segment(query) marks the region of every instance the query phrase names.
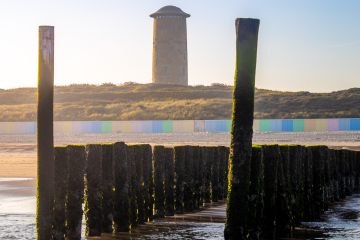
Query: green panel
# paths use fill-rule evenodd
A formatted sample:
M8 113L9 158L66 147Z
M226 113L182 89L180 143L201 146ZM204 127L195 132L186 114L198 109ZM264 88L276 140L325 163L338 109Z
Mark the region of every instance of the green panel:
M167 120L163 121L163 132L166 133L171 133L173 131L172 122L171 120Z
M105 133L109 133L112 132L112 122L108 121L104 122L101 122L101 132Z
M304 130L304 119L294 119L293 122L293 131L296 132L303 132Z
M231 120L226 120L226 131L230 132L231 128L231 122L232 124Z
M260 124L260 131L263 132L270 131L271 129L271 120L263 119L264 120L259 120Z

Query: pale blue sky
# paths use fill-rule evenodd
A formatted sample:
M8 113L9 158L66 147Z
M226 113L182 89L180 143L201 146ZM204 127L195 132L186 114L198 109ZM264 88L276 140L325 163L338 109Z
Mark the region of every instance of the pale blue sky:
M355 0L215 0L62 0L0 0L0 88L8 88L37 85L37 30L39 25L55 25L56 36L55 51L55 85L64 85L75 83L85 83L100 84L106 82L120 83L130 81L145 83L151 83L152 28L153 21L148 15L165 5L176 5L192 15L188 20L189 81L191 85L218 83L233 84L235 53L235 31L234 22L236 17L252 17L261 19L259 41L256 87L263 88L296 91L302 90L323 92L360 86L360 1Z

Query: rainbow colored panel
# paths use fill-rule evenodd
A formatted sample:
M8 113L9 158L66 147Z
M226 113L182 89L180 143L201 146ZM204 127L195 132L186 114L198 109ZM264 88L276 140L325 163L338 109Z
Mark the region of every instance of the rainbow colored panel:
M271 131L271 125L272 127L271 120L267 119L261 119L259 120L260 132L267 132Z
M205 120L195 120L194 123L194 131L197 132L205 132Z
M205 120L205 131L208 132L226 132L227 130L227 125L226 120Z
M55 134L70 134L93 133L182 133L205 132L231 132L231 120L157 120L155 121L72 121L54 122L54 128ZM333 131L360 131L360 118L353 118L351 119L258 119L254 120L253 129L257 132L310 132ZM0 122L0 134L36 134L36 122Z

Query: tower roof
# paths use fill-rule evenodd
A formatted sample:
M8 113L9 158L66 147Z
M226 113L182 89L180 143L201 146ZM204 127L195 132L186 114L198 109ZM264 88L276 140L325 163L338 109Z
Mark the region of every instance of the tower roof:
M182 16L186 18L191 16L188 14L184 12L179 8L175 6L169 5L161 8L156 12L150 15L150 17L165 16Z

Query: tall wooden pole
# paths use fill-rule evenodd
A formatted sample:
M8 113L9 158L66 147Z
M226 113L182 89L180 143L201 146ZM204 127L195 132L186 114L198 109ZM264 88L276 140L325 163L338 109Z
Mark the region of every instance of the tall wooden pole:
M227 201L227 220L225 228L225 239L235 239L240 240L246 238L247 232L248 202L248 194L250 182L250 163L252 155L252 144L254 104L255 81L255 77L257 50L258 30L260 21L256 19L246 19L242 18L236 20L236 68L233 97L232 125L231 134L231 155L229 161L228 185L229 191Z
M39 44L38 67L38 102L37 125L38 160L37 167L37 220L36 224L37 232L37 239L42 240L46 240L51 239L52 213L54 189L54 161L53 150L54 146L53 141L53 105L54 83L54 27L50 26L39 26Z

